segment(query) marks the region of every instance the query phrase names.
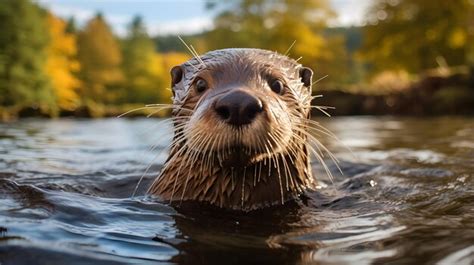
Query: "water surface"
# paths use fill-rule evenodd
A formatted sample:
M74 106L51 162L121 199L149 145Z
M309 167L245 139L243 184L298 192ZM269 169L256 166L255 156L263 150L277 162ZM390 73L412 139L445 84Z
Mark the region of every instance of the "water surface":
M474 119L459 117L428 118L346 117L317 120L339 136L340 143L323 135L318 136L340 160L343 175L328 161L334 174L332 183L325 175L323 168L315 162L313 168L322 188L303 197L300 201L277 207L245 214L192 205L178 207L152 201L143 196L145 189L160 170L166 158L166 149L172 137L170 125L157 119L47 120L24 120L13 123L0 124L0 264L265 264L371 264L375 263L454 264L474 264ZM145 176L135 197L131 196L141 176Z

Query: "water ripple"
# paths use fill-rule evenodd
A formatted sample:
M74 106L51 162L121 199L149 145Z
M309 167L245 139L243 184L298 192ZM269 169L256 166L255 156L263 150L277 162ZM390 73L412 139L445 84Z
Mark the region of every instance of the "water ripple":
M474 260L474 156L472 151L474 120L470 118L452 118L405 119L386 117L320 119L322 125L332 130L352 151L328 138L320 138L341 160L342 174L338 173L335 164L327 161L335 176L332 182L325 177L324 168L317 164L312 165L320 187L315 191L306 193L299 201L260 211L245 213L226 211L195 204L169 205L144 197L144 191L159 172L166 157L166 148L172 137L170 124L153 119L53 120L28 120L0 125L0 264L295 264L370 264L377 263L408 264L472 264ZM130 197L138 181L144 175L143 183L134 199Z

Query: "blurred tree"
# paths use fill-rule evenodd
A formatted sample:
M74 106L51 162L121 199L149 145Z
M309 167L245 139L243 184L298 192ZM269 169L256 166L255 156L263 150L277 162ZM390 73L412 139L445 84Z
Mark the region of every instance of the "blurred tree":
M323 36L323 32L327 25L328 20L335 16L329 5L328 1L322 0L284 0L280 1L268 0L243 0L229 2L221 6L223 11L217 16L214 22L216 28L207 34L207 46L211 49L234 47L251 47L267 49L285 53L295 40L295 46L288 52L295 59L301 57L301 63L311 67L318 72L317 76L334 73L340 76L344 70L345 63L340 60L344 60L344 42L339 35L336 39ZM220 5L216 3L213 8Z
M54 93L43 70L46 61L45 50L48 43L48 34L45 22L45 12L37 6L26 0L5 0L0 2L0 105L16 105L22 107L32 106L33 107L39 107L42 111L54 114L57 110L55 103L56 102Z
M76 34L77 33L77 29L76 22L74 17L70 17L67 21L66 30L67 34L68 33Z
M443 57L449 65L458 65L467 63L469 49L469 40L474 33L469 31L469 24L473 23L473 15L474 1L470 0L442 1L418 0L376 0L368 13L367 20L368 24L365 29L365 40L361 54L374 66L374 70L379 71L387 68L396 69L404 69L414 73L437 66L437 58Z
M131 103L151 103L162 102L164 99L161 92L163 90L164 80L160 74L163 72L160 55L155 53L155 45L152 39L150 39L140 17L135 17L129 26L127 35L122 43L123 61L122 65L125 78L124 86L125 88L124 101Z
M123 79L123 75L120 66L122 61L122 57L119 45L100 13L90 20L82 31L78 35L78 57L81 67L79 76L82 82L81 89L82 102L86 104L91 101L97 103L114 103L117 99L122 97L121 92L118 88L120 83Z
M79 69L79 63L75 57L77 52L76 45L76 39L74 35L66 32L66 23L62 20L49 13L47 17L47 22L49 30L50 40L47 49L46 74L48 74L55 92L58 104L61 109L72 110L77 107L78 99L77 89L79 86L79 81L74 75Z

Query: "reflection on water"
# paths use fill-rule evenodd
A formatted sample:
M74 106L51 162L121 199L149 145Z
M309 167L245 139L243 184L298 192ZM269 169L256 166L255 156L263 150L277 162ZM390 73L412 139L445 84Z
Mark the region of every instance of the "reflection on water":
M170 125L157 119L51 120L28 120L0 125L0 264L150 264L163 263L186 264L312 264L430 263L449 264L473 264L474 258L474 119L455 117L414 119L406 118L345 117L320 120L339 137L339 141L317 136L340 158L343 175L337 173L336 165L330 164L336 179L332 182L327 179L321 166L314 164L315 174L321 182L321 189L303 196L301 201L270 209L243 214L190 204L175 207L150 201L143 196L144 191L160 169L166 157L166 148L172 138ZM138 189L138 196L132 199L131 195L142 175L144 179Z

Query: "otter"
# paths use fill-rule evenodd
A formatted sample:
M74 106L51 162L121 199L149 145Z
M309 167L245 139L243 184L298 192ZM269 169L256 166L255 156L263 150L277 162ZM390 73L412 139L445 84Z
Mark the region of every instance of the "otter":
M287 56L274 52L260 49L242 48L216 50L193 58L186 62L171 69L171 84L173 96L172 118L174 129L174 136L167 159L161 172L148 189L148 194L172 202L196 201L227 209L248 211L281 204L297 198L306 190L315 188L316 182L312 175L308 142L308 127L310 123L312 82L313 71Z

